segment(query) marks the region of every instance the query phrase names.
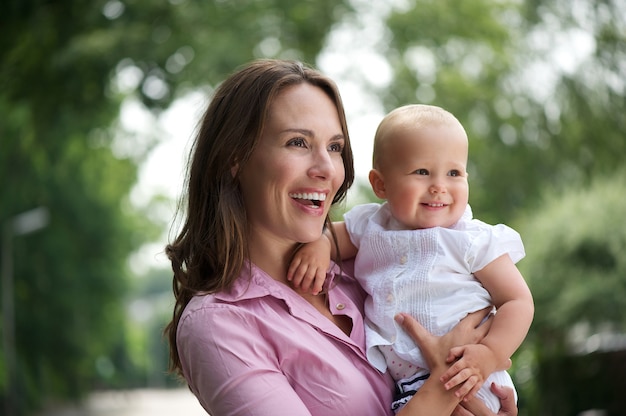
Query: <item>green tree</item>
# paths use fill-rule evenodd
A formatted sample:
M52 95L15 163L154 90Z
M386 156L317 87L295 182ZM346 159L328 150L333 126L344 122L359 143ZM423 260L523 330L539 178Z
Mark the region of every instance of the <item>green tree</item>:
M351 10L348 3L328 0L294 2L279 0L225 2L172 0L168 2L140 1L11 1L4 4L0 20L0 111L0 218L5 222L22 212L41 205L50 211L50 225L36 234L14 238L17 371L20 412L39 406L44 400L79 396L92 386L102 386L117 379L131 358L126 343L133 339L124 326L124 304L129 284L128 255L140 245L157 237L159 229L147 213L138 212L129 202L129 193L137 178L137 165L159 138L151 135L147 140L121 135L116 126L121 103L129 97L136 97L156 114L188 89L214 85L237 66L256 57L294 57L312 63L334 21ZM0 388L3 401L11 391L3 381ZM121 76L126 76L126 88L119 88ZM5 364L0 370L6 376Z
M391 84L374 89L387 110L406 103L421 102L439 105L453 112L465 126L470 137L470 163L471 201L477 214L491 222L511 220L520 210L533 206L543 185L562 187L572 183L587 184L595 175L610 172L621 165L626 146L623 136L625 130L626 62L625 6L623 2L582 0L574 5L567 1L553 0L517 2L483 0L470 2L411 0L390 12L386 19L388 32L377 46L378 52L385 57L393 74Z
M608 364L618 356L612 351L626 348L623 338L626 331L626 309L623 302L626 297L626 259L623 254L626 249L626 227L620 219L626 211L626 201L617 190L626 188L626 172L622 169L616 173L596 177L587 188L572 187L563 192L543 193L540 204L531 212L526 213L519 221L527 250L527 257L520 266L530 285L536 305L535 318L525 347L534 370L532 379L536 385L528 401L527 415L574 415L593 408L605 409L612 415L623 414L624 361Z

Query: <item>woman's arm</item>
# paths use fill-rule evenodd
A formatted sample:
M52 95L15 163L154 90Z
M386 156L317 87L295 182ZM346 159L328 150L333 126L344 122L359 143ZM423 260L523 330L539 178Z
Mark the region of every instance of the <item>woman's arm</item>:
M455 346L476 343L486 336L491 325L491 318L481 326L481 322L490 311L484 310L469 315L453 328L453 330L440 337L433 336L426 330L413 318L405 313L397 315L396 320L416 342L422 351L431 371L431 375L408 403L398 412L398 416L408 416L412 415L431 416L451 415L460 399L454 395L455 389L446 390L440 378L448 368L446 357L450 349Z
M274 354L270 344L263 339L250 316L240 315L236 309L225 306L208 309L200 309L180 320L178 334L178 348L187 382L191 390L207 412L212 415L278 415L288 409L290 415L310 416L310 412L272 358Z

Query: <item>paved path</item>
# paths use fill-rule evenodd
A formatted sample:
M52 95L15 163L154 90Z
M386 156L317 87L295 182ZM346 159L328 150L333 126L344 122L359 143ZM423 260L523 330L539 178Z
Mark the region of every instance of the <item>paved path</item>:
M177 416L181 415L188 416L207 416L207 414L198 403L196 398L186 389L139 389L141 390L99 392L91 394L83 406L77 406L52 409L42 412L37 416Z

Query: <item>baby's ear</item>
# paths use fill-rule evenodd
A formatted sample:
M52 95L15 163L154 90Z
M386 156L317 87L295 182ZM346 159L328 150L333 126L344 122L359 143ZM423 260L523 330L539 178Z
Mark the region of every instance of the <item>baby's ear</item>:
M382 199L386 199L386 193L385 188L384 179L381 173L377 169L372 169L369 173L369 181L371 185L373 191L378 198Z

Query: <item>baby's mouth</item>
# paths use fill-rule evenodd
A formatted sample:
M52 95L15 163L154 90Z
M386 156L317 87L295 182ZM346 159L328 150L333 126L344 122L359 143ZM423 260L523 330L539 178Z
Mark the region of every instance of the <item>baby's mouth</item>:
M422 205L434 208L441 208L445 206L447 206L448 205L441 202L423 202Z

